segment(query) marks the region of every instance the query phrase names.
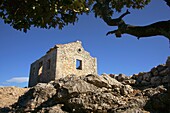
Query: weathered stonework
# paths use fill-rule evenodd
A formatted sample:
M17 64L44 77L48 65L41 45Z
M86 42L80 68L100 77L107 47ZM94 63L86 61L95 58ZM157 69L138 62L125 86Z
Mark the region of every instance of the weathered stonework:
M31 65L29 81L29 87L35 86L36 84L41 82L44 83L50 82L52 80L56 80L63 77L74 74L78 76L90 74L97 74L97 59L90 56L90 55L87 51L86 52L82 46L82 43L79 41L75 41L77 42L74 42L66 44L62 44L56 45L47 52L45 56L42 57L33 63Z

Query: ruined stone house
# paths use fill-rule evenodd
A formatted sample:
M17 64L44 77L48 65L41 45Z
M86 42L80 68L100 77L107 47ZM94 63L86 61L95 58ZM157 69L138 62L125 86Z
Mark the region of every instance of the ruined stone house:
M73 74L78 76L90 74L97 74L97 59L90 56L90 55L87 51L86 52L82 46L82 43L79 41L75 41L77 42L73 42L66 44L60 44L56 45L52 48L42 57L31 64L29 80L29 82L28 86L30 87L34 86L38 83L45 83L64 77L68 75L72 75Z

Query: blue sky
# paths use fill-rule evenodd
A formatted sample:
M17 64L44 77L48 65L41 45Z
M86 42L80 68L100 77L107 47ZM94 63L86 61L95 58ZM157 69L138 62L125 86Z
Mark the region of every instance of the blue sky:
M30 64L42 56L52 47L56 44L62 44L78 40L82 41L85 50L89 51L92 56L97 57L98 61L98 74L106 73L110 74L111 73L116 74L123 73L127 75L132 75L132 74L144 71L149 71L153 67L159 64L165 63L167 58L170 54L169 41L165 38L161 36L152 37L138 40L134 37L130 35L123 35L123 37L119 39L112 35L107 36L105 35L108 31L116 29L116 27L110 27L105 24L100 18L95 18L93 14L87 15L83 15L79 17L79 21L74 26L72 25L66 26L63 30L53 29L47 30L45 29L31 28L31 30L26 33L21 32L14 29L8 25L3 23L3 19L0 19L0 78L0 86L18 86L22 87L27 86L28 77L29 77ZM157 21L166 20L170 20L170 14L168 10L170 9L163 0L152 0L152 2L142 10L134 10L130 9L131 14L125 17L124 20L128 23L134 25L146 25ZM121 15L119 14L115 14L114 17Z

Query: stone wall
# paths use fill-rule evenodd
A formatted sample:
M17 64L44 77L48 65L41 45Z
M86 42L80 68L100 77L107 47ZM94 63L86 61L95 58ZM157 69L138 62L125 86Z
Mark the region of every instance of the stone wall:
M29 85L27 86L31 87L36 85L37 83L42 82L48 82L55 79L56 67L56 63L53 62L56 62L56 57L57 49L55 48L54 47L53 51L48 51L46 55L37 60L33 63L32 62L30 70Z
M89 53L83 49L82 44L80 41L75 41L77 42L74 42L66 44L60 44L56 45L47 52L46 55L45 55L33 63L31 65L29 81L29 87L35 86L38 83L46 83L52 80L55 80L64 77L68 75L78 75L78 76L90 74L97 74L97 62L96 58L91 57Z
M56 79L58 79L65 76L74 74L75 75L82 75L93 74L97 74L97 62L96 58L91 57L89 53L83 49L85 48L82 47L82 43L79 41L75 42L74 42L62 45L57 45L58 49L57 50L57 58L56 65L57 63L56 70L57 70L56 75ZM76 67L76 63L78 63L79 61L80 68ZM79 60L78 61L78 62L75 61Z

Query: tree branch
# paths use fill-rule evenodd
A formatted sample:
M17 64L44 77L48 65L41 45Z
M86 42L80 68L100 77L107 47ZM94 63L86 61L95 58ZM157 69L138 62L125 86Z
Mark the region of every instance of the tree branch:
M164 0L169 7L170 7L170 0Z
M96 13L108 24L106 25L113 26L118 26L118 29L116 30L111 31L106 34L107 35L111 34L115 34L117 38L122 36L122 34L129 34L137 37L138 39L146 37L155 36L160 35L165 37L169 39L170 41L170 20L166 21L162 21L154 23L149 25L143 26L135 26L126 24L123 19L126 15L130 14L130 12L128 10L119 17L115 19L113 19L111 18L112 12L112 8L110 8L110 0L96 0L96 9L100 9L101 10L96 10ZM168 3L166 4L170 3L169 0L164 0Z
M130 12L128 10L119 17L114 19L111 18L112 11L110 7L109 6L110 0L106 0L100 1L101 0L96 0L96 4L93 6L95 7L95 5L98 6L98 10L99 8L101 12L101 18L108 24L106 25L113 26L117 26L123 22L124 22L123 19L126 15L130 14Z
M117 26L121 23L124 22L123 19L126 15L130 14L130 12L128 10L119 17L115 19L110 18L112 17L107 16L107 14L104 12L102 12L106 14L104 14L102 15L102 19L108 24L106 25L113 26Z
M119 18L120 19L124 19L122 18L129 14L131 13L128 11L128 8L125 13L122 14Z
M118 37L121 37L121 33L122 34L129 34L137 37L138 39L146 37L155 36L160 35L165 37L169 39L170 41L170 20L166 21L162 21L154 23L149 25L143 26L134 26L125 24L121 25L118 25L118 29L113 31L108 32L107 35L111 34L115 34L117 38ZM119 33L120 35L116 35Z

